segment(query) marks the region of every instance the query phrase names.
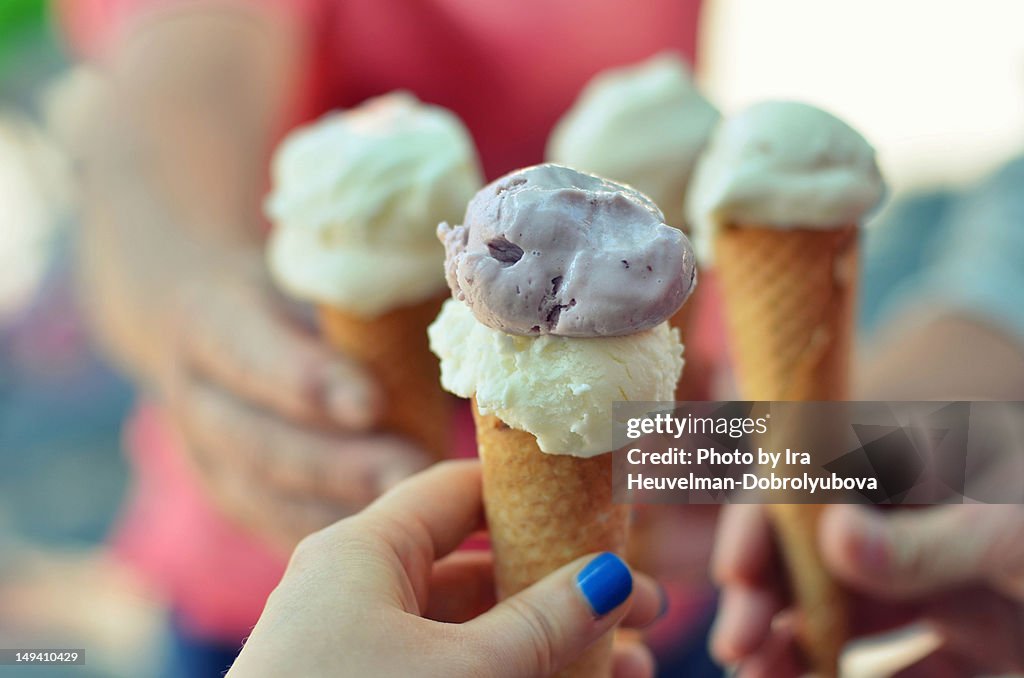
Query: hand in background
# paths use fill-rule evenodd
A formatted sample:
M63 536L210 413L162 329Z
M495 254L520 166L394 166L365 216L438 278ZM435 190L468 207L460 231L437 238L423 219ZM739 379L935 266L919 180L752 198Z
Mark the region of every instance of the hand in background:
M662 607L657 585L645 576L632 577L624 562L610 554L580 558L515 596L495 605L492 558L489 552L454 551L466 537L483 526L480 473L477 461L446 462L400 484L359 514L316 533L300 543L279 586L270 597L265 610L229 674L233 676L389 676L422 675L512 677L546 676L573 661L594 641L620 623L638 625L653 622ZM625 643L615 646L615 677L638 678L653 674L653 660L644 646ZM587 583L578 583L578 576L584 568L592 575Z
M290 551L303 536L365 506L386 487L424 465L427 457L401 440L369 432L385 407L368 375L289 321L265 276L262 247L264 224L261 215L267 156L286 103L303 85L308 70L293 26L260 9L240 4L214 8L187 2L161 12L151 20L132 24L92 70L66 107L66 134L79 171L83 216L78 247L81 297L96 337L141 387L169 406L189 456L212 500L259 536Z
M398 437L368 431L385 406L370 376L290 321L281 303L258 276L238 271L189 288L171 329L171 357L163 378L168 404L184 436L184 445L211 497L226 513L289 552L302 537L366 506L388 487L428 464L428 456Z
M937 630L943 642L940 648L900 676L955 676L1008 673L1024 670L1024 507L1004 505L958 505L882 512L868 507L838 505L827 508L820 525L819 544L828 569L854 592L851 598L852 632L857 635L879 632L921 619ZM802 676L795 646L793 616L786 611L784 575L763 505L733 505L724 511L712 571L723 589L719 613L711 643L714 656L726 665L738 665L741 678Z

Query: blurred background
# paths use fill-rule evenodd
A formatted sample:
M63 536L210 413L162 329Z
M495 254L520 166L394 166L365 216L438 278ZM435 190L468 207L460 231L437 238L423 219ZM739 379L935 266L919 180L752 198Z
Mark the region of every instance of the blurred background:
M121 424L132 398L131 388L92 350L78 310L69 255L75 232L74 202L69 163L44 124L48 88L69 67L45 0L1 0L0 5L0 647L89 647L89 665L74 675L135 676L150 674L161 643L162 608L117 564L105 556L102 544L126 490L127 473L119 442ZM1024 4L1017 0L773 0L715 0L705 5L698 79L725 113L760 98L798 98L828 108L850 121L875 145L896 199L909 192L970 185L1024 149Z
M701 77L710 96L726 112L764 98L796 98L836 112L858 129L877 148L885 176L895 193L936 185L965 185L986 175L1024 147L1024 44L1015 28L1024 18L1024 6L1012 0L979 0L968 5L951 0L863 0L857 3L840 0L777 0L768 4L757 0L723 0L706 4L704 43L701 48Z
M69 257L74 225L68 162L43 127L43 107L48 85L66 70L67 65L44 0L5 0L0 3L0 647L90 647L89 665L76 673L84 676L135 675L153 653L160 611L134 584L128 573L106 558L100 546L115 516L126 486L126 467L119 448L120 426L131 398L130 387L99 359L91 348L77 309ZM59 671L39 668L32 672L44 676Z

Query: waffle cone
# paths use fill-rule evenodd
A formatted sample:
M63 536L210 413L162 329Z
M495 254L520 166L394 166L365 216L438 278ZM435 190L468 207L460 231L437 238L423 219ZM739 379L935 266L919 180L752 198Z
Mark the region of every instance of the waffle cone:
M825 230L789 230L742 225L722 229L715 242L717 264L740 396L752 400L845 400L847 396L857 277L857 225ZM801 613L800 636L805 658L819 676L836 676L839 658L846 636L847 612L844 591L825 569L817 545L817 527L822 505L776 505L769 507L789 573L792 591Z
M837 675L840 655L847 636L847 604L845 591L822 565L817 545L817 527L824 505L792 504L775 504L770 507L772 519L787 566L789 581L800 608L801 650L816 676L833 677Z
M318 311L321 330L325 338L335 349L361 364L376 378L385 398L386 406L381 423L382 428L402 435L418 444L439 459L446 457L450 449L452 398L441 389L439 381L439 362L429 349L426 327L436 318L444 297L437 297L415 305L398 308L370 319L332 306L321 306Z
M496 586L499 600L511 596L579 557L593 552L612 551L624 556L628 530L629 506L612 503L612 454L585 458L542 453L533 435L509 427L497 417L479 414L474 401L473 410L482 465L484 502L495 561ZM589 648L581 658L558 674L560 678L602 678L611 676L613 634L609 633Z
M857 229L855 225L839 229L819 230L790 230L750 227L726 227L716 239L716 260L741 397L753 400L839 400L846 399L856 290Z

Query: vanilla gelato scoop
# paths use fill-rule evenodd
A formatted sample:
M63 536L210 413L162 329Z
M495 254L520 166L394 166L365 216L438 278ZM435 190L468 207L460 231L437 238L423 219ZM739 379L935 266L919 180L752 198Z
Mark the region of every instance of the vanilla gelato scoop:
M565 337L605 337L631 334L660 325L682 305L695 283L695 261L689 242L681 232L665 224L661 212L653 202L632 188L554 164L543 164L513 172L484 187L469 203L462 226L442 223L437 231L447 250L446 277L455 298L464 301L478 321L491 328L515 335L555 335Z
M712 262L714 235L718 228L742 224L790 229L826 229L861 223L865 217L882 199L885 189L873 149L859 133L829 113L805 104L793 102L763 102L727 119L716 128L696 169L688 192L687 213L698 257L704 263Z
M436 241L435 230L438 222L459 218L467 202L483 183L475 150L466 128L450 111L422 103L409 93L397 92L372 99L355 108L329 114L287 136L273 159L273 189L266 203L266 212L274 223L268 250L269 268L280 285L294 296L370 317L429 298L444 290L443 249Z
M551 161L622 182L637 188L657 203L672 225L681 226L685 193L692 171L712 129L720 117L718 111L695 87L685 60L673 53L662 53L638 64L601 72L589 82L574 105L557 124L548 142L547 157Z
M653 328L628 336L585 338L573 338L549 335L529 336L511 335L479 323L465 303L449 298L428 331L432 351L441 359L441 386L459 397L474 397L480 413L494 415L513 428L534 434L543 453L590 457L612 451L613 402L617 401L671 401L684 364L678 330L663 322Z

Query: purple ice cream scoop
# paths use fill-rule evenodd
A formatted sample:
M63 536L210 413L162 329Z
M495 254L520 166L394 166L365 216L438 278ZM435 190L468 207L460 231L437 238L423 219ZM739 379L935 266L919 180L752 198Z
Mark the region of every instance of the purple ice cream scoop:
M446 277L454 296L466 303L481 323L510 334L529 335L548 334L572 337L626 336L655 326L669 318L684 302L695 285L695 259L690 243L680 231L665 224L663 215L650 199L630 187L554 164L543 164L512 172L481 189L471 200L462 225L440 224L437 234L446 247Z

